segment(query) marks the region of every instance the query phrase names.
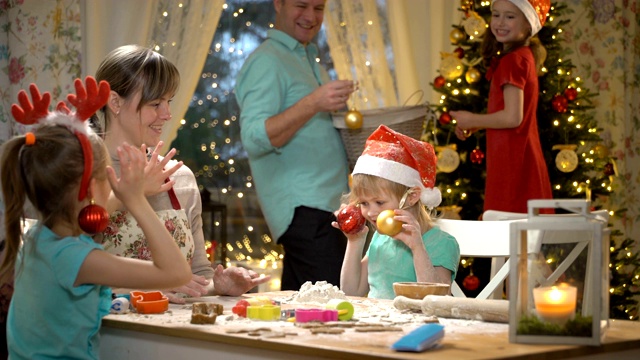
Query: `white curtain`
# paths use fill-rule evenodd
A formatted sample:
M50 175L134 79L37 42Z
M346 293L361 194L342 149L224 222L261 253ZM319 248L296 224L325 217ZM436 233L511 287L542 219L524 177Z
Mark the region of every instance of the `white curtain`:
M197 84L224 5L225 0L150 0L142 1L120 0L84 0L83 5L83 38L84 52L83 73L94 74L105 55L118 46L129 44L137 44L153 47L174 63L181 74L181 86L172 103L173 121L166 125L162 139L165 144L163 151L167 150L176 135Z
M426 101L433 102L437 101L437 93L433 92L430 84L438 74L437 70L440 63L440 51L452 51L449 36L452 24L459 16L457 10L460 5L458 1L444 0L386 0L389 36L391 44L385 43L381 24L384 19L379 18L376 0L328 0L325 15L325 23L328 41L335 68L339 78L359 80L361 90L353 96L350 105L360 109L365 109L399 105L414 105ZM386 49L393 51L393 64L389 64L387 60ZM393 65L394 73L390 70Z
M397 105L397 98L395 86L385 52L386 48L382 32L382 28L375 0L329 0L326 7L324 21L329 46L335 69L339 79L351 79L359 82L359 91L352 96L348 105L360 109L370 109Z
M112 50L122 45L137 44L144 46L152 46L150 40L160 0L133 1L129 0L82 0L81 4L82 8L82 37L83 47L82 68L83 76L94 75L104 57Z
M424 95L423 100L434 104L438 99L438 93L434 92L430 84L437 75L440 62L440 51L453 52L449 36L453 25L461 16L457 10L460 6L460 1L442 0L419 1L415 0L387 0L389 27L396 68L396 81L401 105L408 101L410 105L415 105L418 100L416 92Z

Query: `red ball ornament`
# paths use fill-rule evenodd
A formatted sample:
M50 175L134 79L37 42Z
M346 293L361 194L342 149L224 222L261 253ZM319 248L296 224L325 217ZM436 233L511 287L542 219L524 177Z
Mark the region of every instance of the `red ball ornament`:
M458 58L462 59L463 58L465 53L463 49L461 47L457 47L454 51L454 52L458 57Z
M438 88L442 88L445 85L446 81L446 80L443 76L439 76L434 79L434 87L440 89Z
M103 232L107 227L109 219L109 215L103 207L96 205L93 202L89 205L88 205L81 210L78 216L78 222L81 229L86 233L91 234L95 234Z
M571 87L569 87L564 91L564 95L567 99L569 101L574 101L577 97L578 93L576 89Z
M444 126L445 125L449 124L452 120L452 119L451 115L447 112L443 112L440 116L439 119L439 123Z
M337 222L340 228L344 233L349 234L355 234L361 231L365 225L366 220L362 214L360 208L354 205L348 205L339 212L337 216Z
M472 163L476 164L480 164L482 163L484 158L485 158L485 155L481 149L477 147L471 152L470 159Z
M558 94L553 97L552 102L552 106L555 111L559 113L565 113L567 110L568 101L566 97L562 95Z
M462 284L465 289L469 291L473 291L477 289L479 286L480 282L479 278L471 273L463 279L463 283Z
M606 176L611 176L615 174L615 170L614 167L612 163L608 163L604 165L604 171L603 171Z

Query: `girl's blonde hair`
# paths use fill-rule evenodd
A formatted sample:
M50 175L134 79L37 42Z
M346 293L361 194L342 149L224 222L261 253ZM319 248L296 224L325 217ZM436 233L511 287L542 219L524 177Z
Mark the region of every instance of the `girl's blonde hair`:
M343 202L350 203L358 203L360 198L375 196L381 193L385 193L394 197L400 200L405 193L410 188L406 186L377 176L364 174L352 174L351 192L344 195ZM412 206L404 205L402 208L408 211L417 219L423 234L434 226L433 215L419 200Z

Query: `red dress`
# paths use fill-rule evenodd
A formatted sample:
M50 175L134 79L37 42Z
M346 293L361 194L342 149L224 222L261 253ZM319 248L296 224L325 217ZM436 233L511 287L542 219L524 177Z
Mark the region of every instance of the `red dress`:
M533 55L529 47L521 47L505 55L486 73L491 82L488 103L488 114L504 109L503 86L509 84L524 90L523 122L516 128L487 129L487 148L486 159L487 171L484 210L492 210L527 213L527 199L552 199L552 193L548 172L540 142L536 114L538 99L538 80Z

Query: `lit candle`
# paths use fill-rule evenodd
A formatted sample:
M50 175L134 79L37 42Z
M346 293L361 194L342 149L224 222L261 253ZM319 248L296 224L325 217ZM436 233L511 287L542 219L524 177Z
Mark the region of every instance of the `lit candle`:
M533 292L536 311L540 318L548 322L563 325L568 320L573 318L575 314L577 288L566 284L562 284L558 286L534 288Z

